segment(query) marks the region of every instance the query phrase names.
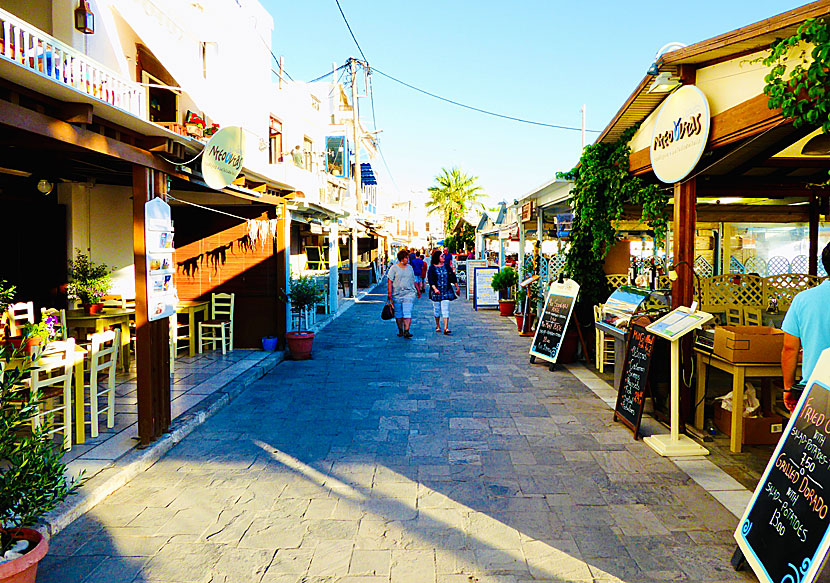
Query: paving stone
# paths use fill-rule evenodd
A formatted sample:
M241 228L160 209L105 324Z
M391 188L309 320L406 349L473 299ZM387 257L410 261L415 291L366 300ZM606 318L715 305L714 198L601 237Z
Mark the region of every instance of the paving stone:
M467 302L453 304L454 336L431 335L431 303L418 301L414 321L415 339L407 343L376 317L376 303L360 303L329 324L315 339L315 359L286 362L249 388L147 470L50 541L51 551L40 568L38 581L67 581L325 583L516 583L700 581L752 581L751 574L731 572L728 562L736 519L670 461L660 457L612 420L608 407L566 369L554 373L527 363L528 339L517 336L510 322L489 311L473 312ZM180 386L211 382L196 366L177 372ZM134 398L134 385L120 387Z

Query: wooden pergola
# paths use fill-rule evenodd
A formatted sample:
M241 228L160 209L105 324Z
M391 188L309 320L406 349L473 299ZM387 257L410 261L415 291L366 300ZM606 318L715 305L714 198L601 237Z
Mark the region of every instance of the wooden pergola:
M656 64L660 73L668 73L685 85L696 85L707 95L712 111L710 135L703 156L688 176L670 186L673 190L673 263L694 265L694 238L697 221L785 222L805 222L809 224L809 274L817 273L819 215L828 213L828 190L814 185L827 180L830 167L830 148L818 154L804 154L805 145L819 133L814 127L797 128L777 110L768 108L768 97L762 93L764 76L769 70L757 61L776 39L792 35L805 20L830 14L830 0L821 0L687 47L663 54ZM650 124L668 93L651 91L655 77L646 75L597 139L602 142L614 142L631 126L643 124L631 141L630 172L647 180L658 182L652 170L650 156ZM674 306L691 305L694 279L691 269L679 269L672 296ZM742 198L741 204L717 205L705 198ZM751 204L765 198L764 205ZM640 216L633 208L630 217Z

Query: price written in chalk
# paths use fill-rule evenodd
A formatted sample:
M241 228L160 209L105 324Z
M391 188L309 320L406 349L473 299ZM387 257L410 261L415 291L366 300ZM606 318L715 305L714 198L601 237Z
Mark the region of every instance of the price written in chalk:
M751 503L735 535L746 555L752 554L754 560L773 581L807 581L806 574L815 572L809 566L823 558L818 556L830 523L828 519L830 491L830 391L822 383L813 383L809 387L769 463Z

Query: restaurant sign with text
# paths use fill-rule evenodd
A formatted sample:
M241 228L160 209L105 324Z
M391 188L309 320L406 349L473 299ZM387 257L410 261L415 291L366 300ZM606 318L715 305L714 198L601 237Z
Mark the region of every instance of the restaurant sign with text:
M245 137L241 127L231 126L222 129L212 136L206 145L203 151L201 164L202 172L205 182L210 188L220 190L231 184L238 176L242 169L245 152Z
M710 129L710 113L707 98L699 88L689 85L678 89L663 102L655 120L650 151L650 158L653 171L659 180L666 183L675 183L689 175L698 163L705 149Z

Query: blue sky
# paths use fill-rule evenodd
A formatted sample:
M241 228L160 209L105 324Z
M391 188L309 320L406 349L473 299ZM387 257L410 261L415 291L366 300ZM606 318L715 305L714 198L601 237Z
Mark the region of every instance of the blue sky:
M698 0L694 2L571 2L532 0L509 2L458 0L423 0L417 3L394 0L339 0L351 27L371 66L421 89L479 108L551 124L580 127L582 104L587 106L587 128L597 130L604 128L643 76L660 47L671 41L692 44L805 4L786 0ZM378 158L374 164L387 186L407 196L411 189L426 189L443 167L456 166L476 177L491 201L518 198L577 163L581 146L581 133L516 123L468 111L415 92L375 73L373 79L375 112L383 151L394 181L388 180L383 162ZM286 70L295 80L310 80L331 70L332 61L339 66L350 56L361 58L334 0L260 0L274 17L273 52L285 56ZM367 98L360 102L362 122L372 127L371 106ZM592 142L597 133L587 133L587 142Z

